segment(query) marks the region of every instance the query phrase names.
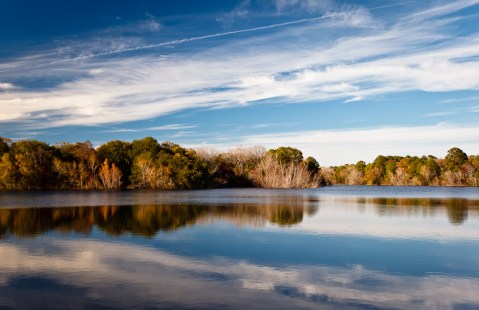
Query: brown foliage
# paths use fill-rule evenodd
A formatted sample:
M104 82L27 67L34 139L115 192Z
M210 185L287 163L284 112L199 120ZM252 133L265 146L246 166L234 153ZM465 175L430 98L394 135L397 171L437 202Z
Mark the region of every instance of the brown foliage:
M118 169L114 163L110 166L108 162L108 160L105 160L102 166L101 166L98 174L101 181L105 189L119 189L121 185L121 178L122 174L120 170L121 169Z
M257 186L268 188L312 188L319 187L320 183L320 179L319 175L315 173L311 173L303 163L298 163L292 162L288 164L281 164L273 155L268 155L263 158L251 172L250 177Z

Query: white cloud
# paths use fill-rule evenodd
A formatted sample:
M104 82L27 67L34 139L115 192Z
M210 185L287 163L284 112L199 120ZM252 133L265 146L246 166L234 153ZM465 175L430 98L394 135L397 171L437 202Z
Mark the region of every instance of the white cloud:
M163 26L153 14L145 13L146 18L138 21L127 23L122 24L104 29L103 34L111 35L118 34L131 34L149 32L157 32L162 29ZM120 18L116 20L122 20Z
M478 154L477 139L479 135L479 126L459 126L444 124L438 124L433 126L392 127L365 129L326 130L317 130L244 136L237 139L230 139L224 143L211 144L206 145L223 150L231 149L237 146L247 146L262 145L268 148L276 148L284 145L295 147L303 151L304 155L316 157L322 166L341 165L347 163L355 163L361 159L371 163L377 155L409 155L413 156L432 155L443 158L449 149L457 146L469 154ZM378 154L378 146L380 146L380 154Z
M237 19L243 19L249 16L249 9L251 4L251 0L242 0L236 8L235 8L230 12L222 15L221 17L217 18L217 21L228 27L232 25Z
M47 120L35 119L31 126L44 127L75 125L94 125L147 119L190 108L223 108L253 104L258 101L272 100L290 103L310 101L318 102L337 99L349 102L363 100L384 94L418 90L432 92L463 90L479 90L479 38L476 33L458 38L450 29L458 19L430 20L431 12L449 12L474 4L478 1L461 1L456 5L434 8L428 12L370 29L361 27L352 37L338 30L339 38L334 40L320 36L325 30L332 31L340 26L348 29L357 23L343 16L350 16L366 10L346 10L319 17L261 27L189 38L145 46L126 41L97 41L98 53L91 47L79 54L75 48L76 57L57 60L50 59L48 71L37 58L23 59L11 64L0 64L0 70L17 77L50 75L61 78L67 72L74 72L80 77L46 90L28 91L21 88L14 88L0 94L0 121L21 121L29 119L38 114L48 114ZM106 56L123 52L145 50L220 37L255 33L261 30L272 33L236 40L192 54L174 54L167 56L149 55L112 58ZM311 5L306 1L301 5Z
M445 111L441 112L437 112L425 114L424 116L429 117L434 117L445 116L457 114L457 112L455 111Z
M174 130L189 129L197 127L198 126L193 125L175 124L169 124L167 125L152 127L147 128L147 130L160 130L158 131L165 130Z
M141 29L144 29L150 32L157 32L161 29L162 25L157 21L154 19L150 19L140 24Z
M134 132L155 131L165 131L176 130L189 129L197 127L196 125L175 124L169 124L167 125L157 126L153 127L141 128L134 129L128 128L122 128L114 129L103 131L104 132L112 132L110 133L119 132Z
M468 108L469 111L477 113L479 112L479 105L478 105Z
M442 103L452 103L463 102L474 101L478 101L479 103L479 96L475 96L471 97L455 98L453 98L447 99L439 101Z
M321 13L327 12L332 10L335 6L334 2L330 0L274 0L273 2L276 9L279 13L291 13L291 11L304 12L312 14Z
M5 121L14 120L27 116L27 115L19 113L0 113L0 120L1 120Z
M100 74L104 72L103 71L102 69L93 69L89 71L89 74L94 75Z
M15 86L13 84L9 83L1 83L0 81L0 90L4 91L9 90L11 90L15 88Z
M440 4L429 9L410 15L409 18L416 19L416 18L423 19L433 18L435 17L442 16L456 12L471 6L473 6L479 3L479 0L460 0L451 2L447 1L443 1L444 4Z

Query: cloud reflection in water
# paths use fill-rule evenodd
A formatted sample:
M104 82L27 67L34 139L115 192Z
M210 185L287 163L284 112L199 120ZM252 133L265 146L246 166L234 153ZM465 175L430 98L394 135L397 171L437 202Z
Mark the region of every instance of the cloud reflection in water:
M280 269L269 266L257 265L247 261L227 259L219 257L212 259L193 259L146 247L119 243L107 243L90 240L46 240L32 252L25 243L17 245L5 244L0 246L0 255L2 262L0 269L1 290L9 293L0 298L0 305L16 307L35 307L36 303L46 298L52 300L59 298L70 305L85 306L112 306L125 308L152 306L197 307L224 307L233 305L237 308L283 308L298 307L313 308L322 304L353 307L372 307L409 309L418 307L450 309L459 304L479 305L479 279L437 275L413 276L380 272L358 265L344 267L304 265L290 265ZM26 298L21 298L35 286L35 282L51 284L39 288L39 292ZM62 255L49 253L53 247Z

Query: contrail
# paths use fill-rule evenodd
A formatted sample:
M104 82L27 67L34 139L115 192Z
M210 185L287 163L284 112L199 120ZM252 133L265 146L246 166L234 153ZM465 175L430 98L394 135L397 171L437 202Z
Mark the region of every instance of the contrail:
M82 56L55 62L54 64L64 62L87 59L97 57L121 53L155 48L165 46L176 45L196 41L233 35L271 29L312 22L333 17L354 13L363 12L398 6L402 5L411 1L404 2L388 5L380 6L368 9L360 9L347 12L340 12L324 14L324 15L316 17L303 19L280 23L257 27L212 34L181 39L166 42L121 49L113 50L105 52Z
M195 41L228 36L239 34L279 28L294 25L314 22L316 21L338 16L354 13L365 12L391 7L400 6L411 1L405 1L403 2L371 8L369 9L361 9L344 12L328 13L321 16L311 18L307 18L286 22L251 28L237 30L226 32L205 35L180 39L159 43L147 45L125 48L87 55L66 59L56 61L44 64L39 64L35 66L23 68L25 69L32 68L36 68L70 62L89 59L104 56L129 52L138 51L166 46L182 44ZM1 70L0 72L11 71L7 69L8 70Z

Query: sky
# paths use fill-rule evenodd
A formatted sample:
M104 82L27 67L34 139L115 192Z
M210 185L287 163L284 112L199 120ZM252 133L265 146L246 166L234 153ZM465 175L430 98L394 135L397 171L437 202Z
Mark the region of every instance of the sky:
M50 143L90 141L96 146L114 139L130 141L151 135L160 142L172 141L186 147L223 150L259 145L271 148L290 146L301 149L305 156L313 156L324 166L375 160L376 155L433 155L443 158L451 147L459 147L468 154L479 154L479 0L344 1L326 0L179 0L175 1L131 0L120 1L6 0L0 2L0 135L14 140L35 139Z

